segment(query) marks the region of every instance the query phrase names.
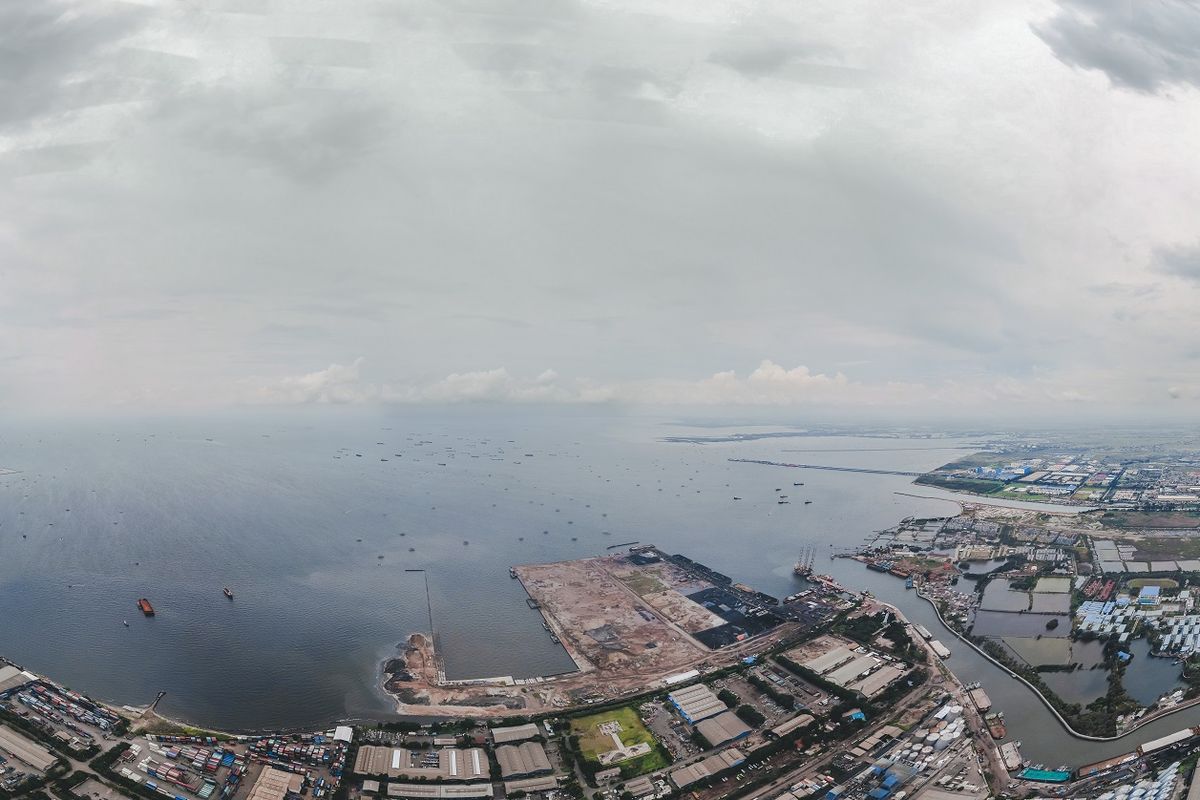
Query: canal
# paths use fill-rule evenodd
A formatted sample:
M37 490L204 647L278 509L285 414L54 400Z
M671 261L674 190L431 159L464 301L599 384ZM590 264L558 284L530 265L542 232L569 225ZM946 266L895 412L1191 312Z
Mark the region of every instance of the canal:
M845 586L868 590L879 599L898 607L911 622L924 625L953 652L947 664L963 683L980 682L992 700L995 710L1004 712L1009 739L1020 741L1023 756L1031 761L1052 766L1068 764L1074 767L1131 751L1142 743L1190 726L1200 725L1200 707L1191 708L1158 720L1116 740L1099 742L1079 739L1069 735L1055 716L1025 684L1011 677L960 640L942 624L930 604L904 588L904 581L893 576L868 570L859 562L849 559L838 559L817 564L817 570L829 573ZM1134 660L1153 663L1141 664L1127 688L1138 700L1154 696L1174 685L1166 671L1170 668L1170 661L1150 659L1144 650L1138 649Z

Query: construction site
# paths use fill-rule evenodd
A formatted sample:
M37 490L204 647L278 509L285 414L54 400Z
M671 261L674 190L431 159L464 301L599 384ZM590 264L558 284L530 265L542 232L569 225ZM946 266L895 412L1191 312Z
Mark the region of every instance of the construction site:
M578 671L550 677L518 679L506 676L456 681L447 680L430 637L418 633L409 638L402 676L389 678L384 686L397 700L401 713L500 716L602 702L667 685L733 663L803 629L803 625L778 611L779 601L681 555L668 555L651 546L642 546L625 553L561 562L515 566L511 571L528 593L530 607L540 612L545 626L573 658Z

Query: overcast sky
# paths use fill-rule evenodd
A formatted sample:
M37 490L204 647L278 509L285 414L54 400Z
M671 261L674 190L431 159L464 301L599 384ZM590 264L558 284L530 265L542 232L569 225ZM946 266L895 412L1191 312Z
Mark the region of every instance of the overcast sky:
M4 408L199 408L251 403L529 401L802 406L849 409L985 409L998 404L1047 414L1099 409L1129 415L1196 412L1200 393L1200 6L1185 0L803 0L163 0L159 2L8 0L0 4L0 402Z

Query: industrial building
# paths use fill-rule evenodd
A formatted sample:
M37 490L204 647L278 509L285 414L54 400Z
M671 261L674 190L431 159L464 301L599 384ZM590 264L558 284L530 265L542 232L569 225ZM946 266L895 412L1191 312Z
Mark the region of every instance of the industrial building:
M249 793L247 800L283 800L290 793L298 794L303 786L304 779L303 775L292 773L269 766L265 766Z
M55 763L56 758L50 751L22 735L0 724L0 750L7 753L35 769L45 772Z
M14 666L6 664L0 667L0 694L22 687L36 680L37 676L32 673L21 670Z
M882 663L878 659L870 655L861 655L842 666L830 672L825 676L827 680L839 686L845 687L860 676Z
M815 721L815 717L806 713L802 713L795 717L782 723L771 729L770 733L780 739L796 730L806 727Z
M425 783L420 784L400 783L388 783L386 795L390 798L400 798L404 800L480 800L493 797L493 788L490 782L481 783L449 784Z
M523 792L528 793L549 791L557 788L557 779L552 776L545 776L518 780L504 781L505 794L510 797L517 792Z
M631 793L636 798L647 797L656 793L655 786L649 777L645 776L639 776L626 782L625 786L625 790Z
M502 779L526 778L550 774L553 770L543 746L539 742L528 741L518 745L503 745L496 748L495 753L500 767Z
M734 712L727 710L712 717L703 720L696 725L696 729L712 747L717 747L741 739L749 735L752 729L741 720Z
M365 775L385 775L390 778L404 777L463 781L485 779L489 776L489 767L486 755L481 748L446 748L430 750L417 750L367 745L359 748L354 767L354 772Z
M496 727L491 730L494 743L498 745L536 738L539 734L539 730L536 724L532 723L522 725L503 727Z
M848 646L839 646L832 650L802 663L802 665L816 673L822 675L850 661L855 655L854 651Z
M668 698L678 711L685 721L693 724L727 710L727 706L705 685L697 684L669 693Z
M723 771L741 765L745 760L745 756L735 748L729 748L706 758L698 763L685 766L672 771L669 775L670 782L678 789L682 789L698 781L714 776Z
M866 699L871 699L882 693L890 685L907 673L908 669L892 664L886 664L879 669L867 676L847 684L845 688L860 692Z

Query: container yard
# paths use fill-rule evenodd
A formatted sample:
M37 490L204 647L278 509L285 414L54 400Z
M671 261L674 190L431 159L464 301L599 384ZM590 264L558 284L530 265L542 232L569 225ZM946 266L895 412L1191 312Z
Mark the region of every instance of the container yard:
M255 786L264 770L269 769L291 775L302 793L321 799L337 788L344 770L350 735L348 727L329 732L265 737L238 737L232 740L219 740L214 737L147 735L137 738L110 771L120 777L170 798L205 800L228 800Z

